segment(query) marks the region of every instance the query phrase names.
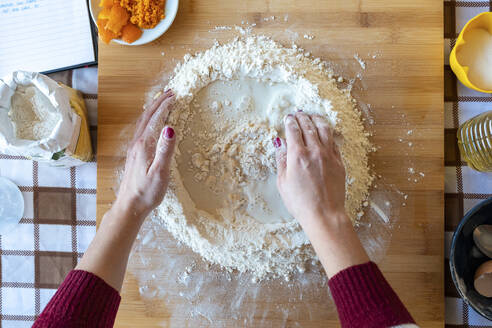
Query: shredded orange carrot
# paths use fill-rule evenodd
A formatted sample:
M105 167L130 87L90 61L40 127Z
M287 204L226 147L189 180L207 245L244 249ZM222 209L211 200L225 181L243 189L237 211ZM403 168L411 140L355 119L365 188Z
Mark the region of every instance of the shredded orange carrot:
M131 13L130 22L142 28L148 29L153 28L165 17L164 12L165 4L165 0L120 0L120 5L125 8Z

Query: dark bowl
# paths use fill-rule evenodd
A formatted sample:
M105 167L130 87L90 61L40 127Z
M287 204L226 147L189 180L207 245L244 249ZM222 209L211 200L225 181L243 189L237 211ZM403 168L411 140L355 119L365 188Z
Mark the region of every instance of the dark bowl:
M475 272L480 265L490 259L477 248L473 239L473 232L476 227L483 224L492 224L492 197L481 202L474 207L464 216L457 228L453 236L450 253L450 270L453 281L462 299L481 315L487 319L492 320L492 298L488 298L481 295L474 289L474 278Z

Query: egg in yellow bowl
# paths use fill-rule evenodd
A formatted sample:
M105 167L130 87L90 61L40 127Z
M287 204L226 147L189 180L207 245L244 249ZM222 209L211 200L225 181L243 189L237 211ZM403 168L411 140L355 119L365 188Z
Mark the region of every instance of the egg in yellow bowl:
M451 68L458 78L465 86L478 91L486 93L492 93L492 12L484 12L471 19L464 27L457 38L456 43L450 55L450 64Z

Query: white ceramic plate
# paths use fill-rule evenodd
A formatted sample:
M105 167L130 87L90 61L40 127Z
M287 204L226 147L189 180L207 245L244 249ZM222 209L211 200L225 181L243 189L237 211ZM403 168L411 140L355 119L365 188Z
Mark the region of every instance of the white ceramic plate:
M134 46L138 45L142 45L153 41L165 33L172 24L176 16L178 9L179 0L166 0L165 7L165 18L159 22L159 24L155 28L151 29L142 29L143 32L141 37L137 40L130 44L119 39L114 39L111 41L120 44ZM90 12L93 20L96 25L98 12L102 9L99 6L99 0L90 0Z

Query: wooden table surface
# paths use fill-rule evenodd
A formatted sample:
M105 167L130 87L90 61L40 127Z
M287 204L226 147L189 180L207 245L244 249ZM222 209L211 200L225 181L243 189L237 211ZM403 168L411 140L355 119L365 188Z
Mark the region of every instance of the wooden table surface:
M98 148L98 179L97 196L99 221L114 199L115 170L124 160L124 145L131 135L133 126L141 110L145 94L165 72L169 72L178 60L187 52L201 50L210 46L215 38L224 41L232 34L210 32L215 26L240 24L242 20L257 24L254 30L281 39L290 31L300 33L296 43L323 59L337 63L342 74L346 73L344 63L353 59L355 52L367 62L367 68L362 72L365 89L360 92L360 99L370 104L375 123L371 128L375 134L372 140L380 148L371 158L378 174L382 175L385 183L394 185L409 196L401 210L399 220L386 256L380 265L385 275L417 321L424 327L442 327L444 319L443 271L444 267L443 186L444 182L443 149L443 0L372 0L300 1L254 0L250 1L182 0L175 22L163 36L149 45L134 47L99 44ZM127 274L116 327L156 327L169 318L149 314L139 296L135 279ZM307 319L298 321L303 327L338 326L337 318L334 314L322 322L310 323ZM409 179L408 167L426 174L417 183ZM277 16L274 22L265 22L264 17ZM303 39L304 33L316 36L313 40ZM283 21L288 13L288 22ZM400 136L406 142L399 142Z

